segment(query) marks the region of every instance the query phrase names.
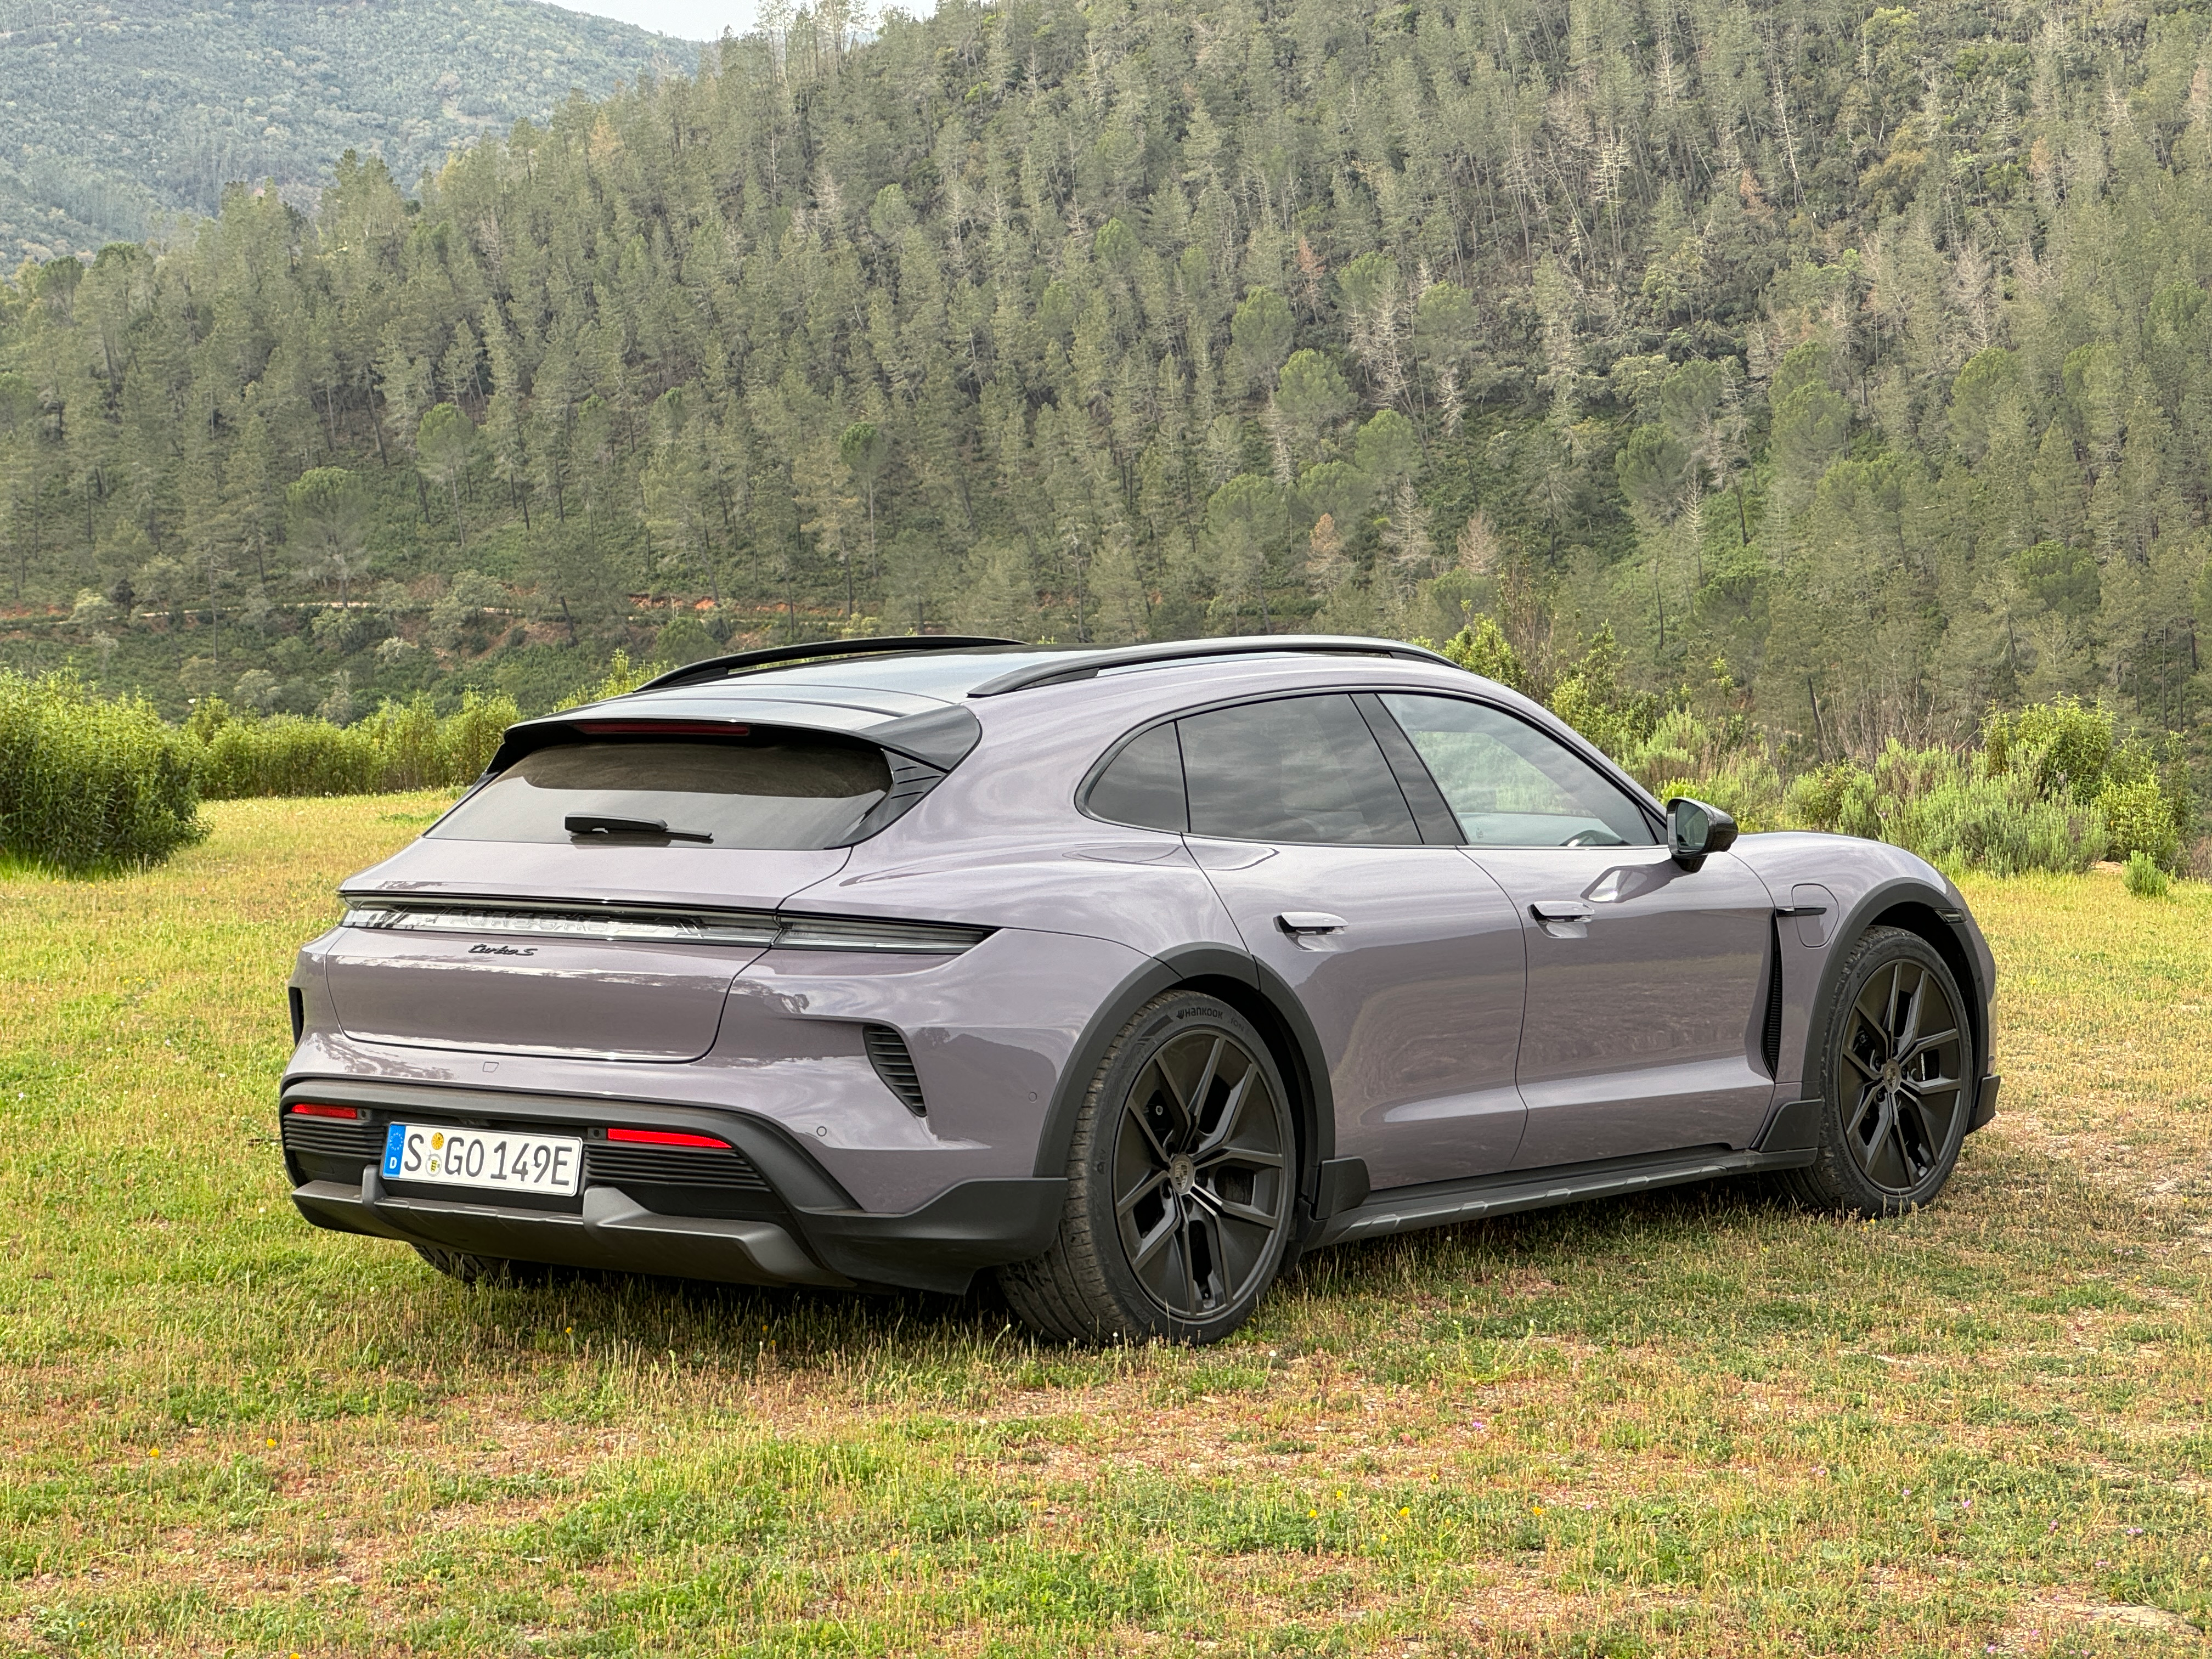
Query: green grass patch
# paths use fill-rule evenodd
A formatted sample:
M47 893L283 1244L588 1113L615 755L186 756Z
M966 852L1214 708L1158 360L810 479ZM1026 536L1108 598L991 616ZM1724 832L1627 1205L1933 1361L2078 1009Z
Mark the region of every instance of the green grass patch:
M1311 1257L1236 1339L1217 1349L1071 1350L1030 1344L993 1298L845 1297L569 1277L538 1289L454 1285L396 1245L313 1231L289 1210L270 1132L291 952L336 918L335 883L406 840L442 795L215 803L210 837L161 867L93 884L20 869L0 883L0 1652L404 1654L1598 1654L2203 1652L2212 1576L2212 893L2182 882L2158 905L2128 900L2118 872L1968 883L1999 953L2004 1109L1937 1206L1895 1223L1849 1225L1722 1185L1394 1239Z

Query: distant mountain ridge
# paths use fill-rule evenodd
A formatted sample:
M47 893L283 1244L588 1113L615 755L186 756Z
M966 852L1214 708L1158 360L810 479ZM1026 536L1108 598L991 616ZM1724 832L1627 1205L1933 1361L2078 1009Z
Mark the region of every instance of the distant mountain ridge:
M619 81L696 66L696 46L623 23L527 0L0 0L0 270L150 234L167 215L213 213L227 183L274 179L283 195L304 204L318 194L346 149L380 156L405 186L473 138L547 112L574 88L602 97Z

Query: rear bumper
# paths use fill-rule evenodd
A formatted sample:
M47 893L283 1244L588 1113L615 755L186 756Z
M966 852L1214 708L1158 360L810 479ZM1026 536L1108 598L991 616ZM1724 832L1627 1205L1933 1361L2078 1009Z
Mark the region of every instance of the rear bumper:
M295 1207L316 1226L455 1249L501 1259L748 1285L870 1285L963 1292L979 1269L1034 1258L1049 1246L1065 1201L1064 1179L1014 1178L962 1182L914 1211L895 1214L863 1211L780 1128L744 1114L685 1106L313 1079L288 1085L282 1098L354 1105L372 1114L363 1131L380 1137L382 1123L399 1117L547 1127L619 1124L698 1130L727 1140L759 1176L731 1214L684 1214L681 1200L698 1194L594 1177L589 1152L580 1201L572 1208L543 1208L470 1201L465 1194L392 1191L373 1159L286 1149Z

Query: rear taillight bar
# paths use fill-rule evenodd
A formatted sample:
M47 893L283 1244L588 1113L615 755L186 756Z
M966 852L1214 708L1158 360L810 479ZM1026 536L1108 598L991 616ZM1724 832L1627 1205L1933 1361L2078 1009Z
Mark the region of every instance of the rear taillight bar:
M387 900L363 896L353 899L343 920L346 927L370 929L463 933L525 934L583 939L697 944L831 951L958 954L989 938L992 928L939 922L786 915L758 912L571 906L524 902Z
M778 941L778 920L770 913L615 910L476 904L362 903L347 910L344 926L370 929L467 933L527 934L580 939L766 946Z

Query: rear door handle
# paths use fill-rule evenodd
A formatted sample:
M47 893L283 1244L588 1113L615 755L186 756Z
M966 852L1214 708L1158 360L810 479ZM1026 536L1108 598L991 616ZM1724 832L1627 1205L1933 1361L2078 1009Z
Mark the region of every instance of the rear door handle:
M1540 921L1586 921L1595 915L1595 906L1578 901L1538 901L1530 905L1531 914Z
M1275 918L1276 926L1285 933L1292 937L1324 935L1341 932L1348 926L1341 917L1325 913L1291 912L1279 914Z

